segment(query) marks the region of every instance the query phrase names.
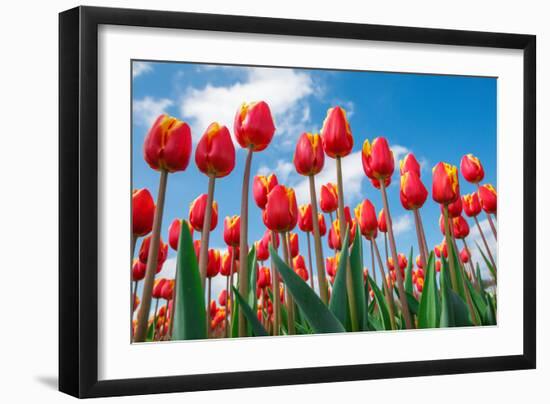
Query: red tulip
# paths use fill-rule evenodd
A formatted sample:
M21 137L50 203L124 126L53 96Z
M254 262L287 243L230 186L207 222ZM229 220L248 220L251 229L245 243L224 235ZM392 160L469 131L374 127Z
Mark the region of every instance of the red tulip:
M461 262L465 263L469 262L470 258L470 256L469 251L465 248L463 248L459 254Z
M138 296L136 294L134 297L133 311L135 312L135 311L138 307L140 303L140 300Z
M478 190L479 199L482 207L485 212L490 213L496 214L497 210L497 193L494 187L490 184L486 184L480 186Z
M155 280L152 292L152 297L157 299L162 298L162 289L167 279L163 278L160 278Z
M378 215L378 230L381 232L386 233L387 231L387 223L384 209L381 209Z
M258 261L264 261L268 259L269 257L269 243L261 239L255 243L256 249L256 257Z
M412 171L406 171L401 177L400 199L403 207L408 210L413 210L422 207L426 200L428 195L428 192L416 172Z
M417 255L416 260L416 264L419 269L422 269L423 267L422 260L420 255Z
M355 216L360 229L362 235L368 239L376 238L378 227L378 223L374 206L368 199L366 199L356 206L355 211Z
M146 270L146 264L141 262L141 261L137 258L133 260L132 271L132 280L134 281L138 281L142 280L145 276Z
M265 149L271 141L275 131L275 127L270 109L267 103L263 101L257 102L243 103L237 111L234 122L234 133L237 140L241 147L246 148L250 148L254 151L261 151Z
M313 232L312 214L311 205L309 204L304 205L300 205L299 208L298 226L302 232Z
M179 237L181 230L181 225L183 221L188 227L192 238L194 229L190 225L188 221L175 218L169 227L168 231L169 235L169 244L172 249L177 251L179 243Z
M166 244L160 239L159 245L159 249L157 261L157 268L156 272L158 273L162 268L162 266L166 260L168 252L168 245ZM149 254L149 250L151 241L151 236L147 236L149 237L144 238L140 248L139 255L139 260L146 265Z
M294 258L293 259L292 264L293 262L293 268L296 274L298 274L304 281L308 281L309 277L308 270L307 270L304 258L302 255L299 255Z
M398 255L398 265L401 270L403 270L407 267L408 263L408 261L404 254L400 253ZM395 269L394 266L392 257L389 257L387 262L388 264L389 269L392 271Z
M140 237L145 235L152 231L155 208L155 203L149 191L145 188L141 189L133 190L132 195L132 231L134 235Z
M288 235L289 241L289 251L292 258L296 257L299 253L299 242L297 234L295 233L290 232Z
M195 153L195 161L198 168L201 172L209 176L219 178L227 176L235 167L235 148L229 132L226 126L220 126L217 122L213 122L206 130L197 145Z
M378 179L372 178L373 179L369 179L371 183L376 189L380 189L381 185L380 181ZM391 181L391 177L387 177L384 181L384 186L387 187L390 185Z
M440 245L436 245L434 248L434 252L437 257L441 259L442 253L445 258L449 257L448 256L448 251L446 242L445 238L444 238Z
M337 254L333 257L327 257L325 261L326 261L326 268L327 274L331 277L335 277L336 275L339 259L339 254Z
M201 241L199 238L198 240L194 240L193 243L195 253L197 260L198 260L200 256Z
M231 274L231 260L234 256L233 252L231 247L229 250L224 253L221 257L220 272L222 276L230 276ZM234 264L233 267L233 273L237 273L238 271L238 265Z
M318 212L318 216L319 232L320 236L323 237L326 235L327 229L326 223L323 214L319 213Z
M351 153L354 141L349 124L347 119L345 110L338 106L328 109L321 131L322 142L325 153L332 158L343 157Z
M163 285L161 291L161 297L166 300L170 300L173 298L174 280L172 279L170 280L166 280Z
M297 143L293 160L296 170L299 174L307 176L318 174L322 169L324 165L324 154L321 137L317 134L303 133L299 138Z
M363 143L362 152L362 162L364 171L367 177L371 179L382 180L386 180L387 178L391 178L394 170L394 157L385 137L378 137L373 140L372 145L369 143L368 139Z
M468 154L463 156L460 163L460 169L463 176L468 182L476 184L483 180L484 176L484 170L482 165L479 159L472 154Z
M271 286L271 273L269 268L264 266L259 268L258 273L257 287L261 289L263 289Z
M338 195L337 186L331 182L321 186L320 195L320 207L323 212L327 213L331 213L337 210L338 206Z
M459 189L459 185L456 166L441 162L439 162L432 170L433 175L432 190L432 198L437 202L441 204L447 205L453 202L460 197Z
M440 272L441 268L441 261L437 260L439 261L436 261L435 266L436 272Z
M328 236L328 244L331 249L336 250L341 250L344 234L341 234L341 230L343 230L340 226L339 219L335 219L329 231ZM354 240L355 237L356 225L355 221L353 221L350 231L349 238L351 245L351 240Z
M400 161L400 174L403 175L407 172L414 172L420 179L421 175L421 168L413 153L409 153L401 160Z
M208 257L207 272L206 276L209 278L215 277L220 271L221 261L220 253L219 250L213 249L209 249L208 252Z
M424 283L424 279L422 278L417 278L415 284L416 287L419 293L422 293Z
M267 203L263 212L263 220L266 227L273 231L280 232L286 232L291 230L296 226L298 218L298 211L295 194L293 188L288 188L282 185L276 185L268 195L267 199Z
M453 234L454 238L458 239L462 239L468 236L470 231L469 226L467 222L462 216L459 216L452 219L452 226Z
M482 210L477 191L471 194L467 194L462 197L463 202L463 206L465 214L469 217L474 217L478 215Z
M189 221L193 228L197 231L202 232L204 221L206 209L207 198L207 194L201 194L191 203L189 213ZM210 226L210 232L216 228L218 220L218 206L216 201L213 201L212 206L212 210Z
M462 213L463 206L462 202L462 198L458 197L454 202L448 204L448 209L449 217L452 218L460 216ZM444 208L445 204L440 206L441 211L442 215L444 212Z
M262 240L265 240L266 245L270 245L272 241L272 238L273 232L269 230L266 230L263 235ZM275 237L274 242L275 248L278 248L280 244L279 234L275 233Z
M221 306L226 306L228 294L226 289L223 289L220 293L218 297L218 302L220 305Z
M156 170L165 170L169 172L183 171L187 168L189 161L192 149L191 131L188 125L184 122L164 114L162 114L156 120L146 136L144 143L144 157L149 166Z
M227 216L224 220L224 226L223 235L225 243L229 246L238 246L240 241L240 216L236 215L231 217Z
M209 306L209 313L211 318L215 317L216 313L218 312L218 308L215 300L211 300Z
M255 176L253 180L253 196L255 201L257 205L260 209L264 209L267 202L267 196L272 189L279 183L275 174L272 174L268 176L259 175Z

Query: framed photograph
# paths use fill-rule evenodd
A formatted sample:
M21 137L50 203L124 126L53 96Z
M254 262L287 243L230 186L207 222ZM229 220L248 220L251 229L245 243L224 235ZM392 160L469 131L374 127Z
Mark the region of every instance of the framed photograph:
M536 368L536 358L535 78L536 37L525 35L157 11L80 7L60 13L60 259L59 390L81 398Z

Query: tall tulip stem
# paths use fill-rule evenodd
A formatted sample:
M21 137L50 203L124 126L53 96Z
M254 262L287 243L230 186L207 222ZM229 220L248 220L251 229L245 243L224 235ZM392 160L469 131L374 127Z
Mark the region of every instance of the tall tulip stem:
M287 305L288 332L289 335L295 335L294 312L294 300L291 294L288 290L288 288L285 288L286 294L285 294ZM288 234L289 233L285 232L281 233L282 239L284 257L285 261L290 268L292 268L291 258L289 252L289 245Z
M137 241L138 236L132 233L131 238L131 257L130 262L132 262L134 257L135 251L135 249Z
M341 238L347 232L348 226L345 218L344 203L344 196L343 185L342 170L341 157L337 155L336 160L337 178L338 200L338 218L340 226ZM353 282L349 257L349 254L346 265L347 274L346 272L346 286L348 297L352 330L357 332L359 329L359 324L356 305L355 291L353 287Z
M412 322L408 304L405 292L403 278L398 267L398 255L392 226L392 222L384 180L380 180L380 186L386 219L387 230L393 262L396 269L397 280L397 284L399 292L399 298L402 308L403 316L405 320L405 324L407 329L415 328Z
M373 244L371 241L370 245L371 251L371 264L373 276L374 281L377 283L376 274L375 264L374 251Z
M209 240L212 212L212 206L214 198L215 180L215 176L209 176L208 187L208 191L203 226L201 236L200 252L199 263L199 270L201 278L201 284L204 290L206 275L207 275L208 257Z
M274 318L273 320L274 324L273 331L273 335L277 336L279 332L280 322L280 298L279 275L276 266L271 256L271 270L272 274L273 296L273 300ZM277 238L277 234L273 231L271 233L271 245L275 251L277 249L276 242Z
M207 304L207 320L208 318L207 325L207 338L210 338L210 331L211 327L210 326L212 318L211 317L210 305L211 299L211 277L207 278L208 284Z
M319 227L318 216L317 201L314 176L309 176L309 184L312 215L312 219L314 243L316 259L317 277L321 300L328 306L328 287L325 272L323 251Z
M149 314L151 306L152 292L156 270L158 265L158 256L160 241L160 236L166 191L168 174L166 170L160 170L160 176L157 203L154 216L151 239L148 257L140 307L138 314L136 332L134 338L134 342L144 342L146 337Z
M449 214L448 205L444 205L444 218L445 238L447 246L449 252L452 245L450 230ZM458 293L458 289L456 273L457 269L455 267L455 262L451 255L452 254L448 254L449 258L449 266L451 274L451 282L453 290Z
M497 267L494 259L492 254L485 236L478 220L476 216L474 216L474 220L475 222L483 242L489 259L496 273L497 269Z
M313 291L314 290L315 290L314 286L313 275L312 256L311 251L311 239L310 232L306 232L307 243L308 251L308 257L309 271L310 285Z
M243 179L241 202L240 229L240 241L239 274L239 291L242 296L248 296L248 220L248 206L250 179L251 161L252 161L253 151L251 147L248 150L246 160ZM239 317L239 336L244 338L247 334L247 327L246 318L243 311L239 310L238 319Z
M370 238L371 245L371 249L373 248L376 254L381 274L382 278L382 285L385 290L385 294L387 301L388 307L390 311L390 320L392 329L394 330L396 329L394 308L393 289L390 284L385 272L381 257L379 252L378 247L374 238Z
M464 247L468 254L468 261L471 275L473 283L477 286L477 279L475 271L471 257L470 250L467 245L466 240L464 237L462 240Z
M233 288L234 284L235 258L235 247L230 245L229 249L231 254L230 254L232 261L230 266L230 270L229 283L230 286L228 290L228 296L231 307L233 310L234 297ZM235 314L232 310L231 315L231 323L233 323ZM231 335L231 327L225 331L227 331L227 336L230 337ZM228 306L226 302L226 314Z
M419 247L420 255L422 262L423 268L427 268L427 261L428 263L427 253L424 242L423 238L423 234L421 220L420 215L418 209L414 209L414 215L416 228L418 247Z

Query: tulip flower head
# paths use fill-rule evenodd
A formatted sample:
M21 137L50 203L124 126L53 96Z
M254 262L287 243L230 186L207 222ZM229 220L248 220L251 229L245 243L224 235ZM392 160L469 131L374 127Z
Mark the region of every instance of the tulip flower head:
M246 148L250 148L256 152L264 150L268 146L272 139L275 131L275 127L272 115L268 104L264 101L244 103L239 107L234 120L234 133L237 140L241 147Z
M276 232L286 232L291 230L296 226L298 218L298 209L294 190L281 185L276 185L267 197L267 203L263 212L263 221L267 228Z
M271 286L271 273L269 268L264 266L259 268L258 273L257 283L257 287L261 289L264 289Z
M460 163L460 169L463 177L470 183L477 184L483 180L484 176L484 170L482 165L479 159L472 154L468 154L463 156Z
M386 233L387 231L387 223L384 209L381 209L378 215L378 230L381 232Z
M344 109L338 106L328 109L321 131L322 142L325 153L331 158L342 157L346 156L351 153L354 141L349 123Z
M408 210L413 210L418 209L423 206L428 196L428 192L419 177L415 171L406 171L401 177L400 199L403 207Z
M305 204L299 206L298 226L302 232L312 232L313 230L312 213L311 204Z
M401 160L400 161L400 174L403 175L407 172L414 172L420 179L421 175L421 169L420 165L412 152L405 155L405 157Z
M228 251L224 252L222 256L221 257L220 272L222 276L230 276L231 274L231 260L234 259L234 254L231 248ZM237 266L234 262L233 267L233 273L237 273L238 269L238 264Z
M449 217L452 218L460 216L462 213L463 207L462 200L461 196L455 200L455 201L450 203L447 205L448 209ZM443 215L445 205L441 204L440 207L441 212Z
M469 226L466 220L461 216L457 216L459 217L452 218L451 223L452 221L452 229L454 238L458 239L462 239L466 238L469 234L470 230Z
M169 245L173 250L177 251L179 242L179 238L181 230L182 223L186 225L189 229L192 239L194 229L190 225L188 221L175 218L169 227L168 231L169 235Z
M160 238L158 255L157 262L157 268L156 273L160 272L162 266L166 260L168 252L168 245L166 244ZM151 236L147 236L149 237L144 238L140 248L139 255L139 260L144 264L146 264L148 259L151 240Z
M207 200L207 194L201 194L191 203L189 211L189 221L192 227L197 231L202 232L205 216ZM218 220L218 205L216 201L213 201L212 205L212 209L210 227L210 232L216 228Z
M229 217L228 215L224 220L224 226L223 235L225 243L229 246L238 246L240 241L240 216L236 215Z
M303 133L298 140L293 159L296 170L299 174L306 176L315 175L321 171L324 165L324 156L325 156L322 145L322 140L319 134Z
M479 193L475 192L471 194L467 194L462 197L463 203L464 213L469 217L476 217L481 211L481 204L479 200L478 194Z
M378 223L375 209L373 204L367 198L363 202L359 203L355 209L355 214L356 220L359 225L360 230L362 235L368 239L371 240L377 236L378 227Z
M399 268L403 271L407 266L408 265L408 261L404 254L400 253L398 255L398 264ZM388 267L391 271L395 270L392 257L388 257Z
M168 279L170 280L166 280L161 290L161 297L166 300L171 300L173 297L173 293L174 285L175 283L173 279Z
M188 165L192 149L191 130L187 123L162 113L156 120L146 136L144 143L144 156L145 160L151 168L158 171L165 170L170 173L178 171L184 171Z
M198 142L195 153L195 161L198 168L201 172L211 177L221 178L226 176L235 168L235 148L228 129L224 126L220 126L217 122L213 122L206 130L204 134Z
M145 276L146 270L146 264L142 263L139 259L135 258L133 261L132 270L132 280L134 281L138 281L142 280Z
M299 253L299 242L297 234L295 233L290 232L288 235L289 243L289 251L292 258L296 257Z
M264 209L267 202L267 196L272 189L279 183L275 174L268 175L270 176L257 175L254 177L252 186L253 190L253 196L255 201L257 205L260 209Z
M319 213L318 214L318 219L319 233L321 237L324 237L326 235L327 229L326 223L323 214Z
M418 254L416 258L416 264L419 269L422 269L423 267L422 260L420 254Z
M327 274L331 277L335 277L336 275L337 270L339 261L339 254L337 254L333 257L327 257L325 261L326 265L326 270Z
M215 249L209 249L208 252L208 258L207 271L206 276L209 278L215 277L220 271L221 261L221 256L219 250Z
M495 188L490 184L486 184L480 186L478 190L479 199L483 210L487 213L492 214L490 213L496 214L497 210L497 193Z
M330 248L337 251L341 250L344 234L341 232L345 230L345 228L341 228L339 219L335 219L329 231L328 236L328 244ZM357 222L353 221L350 229L349 240L354 240L355 236L356 227L356 223Z
M299 255L294 258L293 259L293 268L296 274L298 274L303 280L307 282L309 279L309 275L306 266L304 258L302 255Z
M132 235L141 237L147 235L152 229L155 210L155 203L148 189L145 188L141 189L133 190L132 195Z
M226 289L222 289L218 297L218 302L220 306L226 306L228 294Z
M159 278L155 280L153 287L152 293L152 297L157 299L162 298L162 289L167 280L166 278Z
M326 213L331 213L337 210L338 206L338 195L337 186L331 182L321 186L320 197L320 206L322 211Z
M459 256L462 263L468 263L470 259L470 255L469 251L465 248L464 248L460 251Z
M392 176L394 169L394 158L393 153L390 148L387 141L384 137L378 137L373 140L372 144L367 140L363 143L362 152L362 163L365 174L368 178L380 181L385 181Z
M437 202L441 204L448 205L460 197L458 177L456 167L444 162L439 162L432 170L433 177L432 188L432 198Z
M257 260L261 262L266 260L269 259L269 243L263 239L261 239L255 243L256 251L256 256Z

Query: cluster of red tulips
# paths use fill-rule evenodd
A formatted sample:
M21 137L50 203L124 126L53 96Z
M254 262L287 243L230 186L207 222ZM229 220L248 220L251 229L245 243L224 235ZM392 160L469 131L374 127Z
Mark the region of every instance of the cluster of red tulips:
M411 246L408 257L397 250L387 192L394 173L394 155L385 138L366 140L362 146L361 161L364 172L384 202L378 214L372 202L366 198L352 210L345 205L342 160L351 153L354 141L345 110L338 106L329 109L320 134L303 133L297 141L293 162L297 173L309 179L310 203L298 207L294 190L280 183L275 175L250 177L252 156L268 147L275 133L275 127L268 103L261 101L242 105L236 113L233 132L238 143L246 152L240 214L223 219L223 237L228 249L223 253L209 247L209 236L218 226L218 206L214 198L216 180L230 175L235 166L235 147L228 128L213 122L195 146L195 164L208 178L207 193L197 196L186 213L187 219L175 218L168 229L168 245L160 238L168 174L186 170L192 153L191 130L185 122L166 115L159 116L147 134L144 144L144 157L149 166L161 174L156 204L148 189L134 190L132 197L132 258L138 238L143 237L138 255L132 263L132 337L135 342L190 339L386 330L496 324L496 263L477 216L484 211L496 241L496 190L489 184L481 185L485 172L479 159L468 153L459 163L463 179L477 187L475 193L460 195L458 167L444 162L437 163L432 171L432 200L441 206L440 226L443 237L441 244L428 248L420 212L430 195L421 178L420 164L411 152L400 161L400 202L414 217L419 252L414 260ZM266 229L262 238L254 243L248 240L248 205L250 181L254 201L262 211L261 217ZM493 280L482 279L479 263L473 263L469 242L470 226L463 213L476 225L484 246L477 246ZM336 184L321 185L318 204L315 177L323 169L326 156L336 161ZM178 252L175 279L155 278L166 260L169 246ZM212 277L225 276L225 287L217 298L212 296ZM371 261L369 271L363 264L363 237L368 243ZM307 234L307 254L301 253L296 230ZM332 255L325 258L322 240L325 236ZM384 260L377 243L379 232L383 236ZM136 296L140 280L143 284L141 296ZM376 279L376 267L382 279Z

